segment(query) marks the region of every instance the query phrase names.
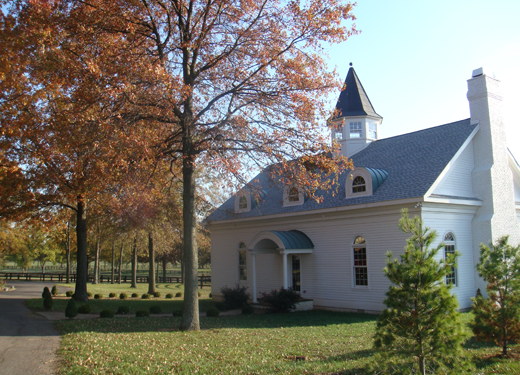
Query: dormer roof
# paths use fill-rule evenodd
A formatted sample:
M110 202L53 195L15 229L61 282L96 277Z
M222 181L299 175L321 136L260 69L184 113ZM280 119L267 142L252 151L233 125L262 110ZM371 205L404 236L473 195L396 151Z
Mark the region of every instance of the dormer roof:
M359 79L352 65L349 70L342 90L336 105L336 114L333 119L344 117L365 116L369 116L383 119L380 115L376 113Z

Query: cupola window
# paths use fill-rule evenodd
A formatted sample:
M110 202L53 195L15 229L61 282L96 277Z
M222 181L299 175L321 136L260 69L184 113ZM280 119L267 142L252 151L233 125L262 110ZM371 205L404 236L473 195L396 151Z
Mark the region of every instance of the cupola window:
M362 134L362 123L360 122L350 122L350 138L361 138Z
M369 137L375 139L377 139L377 124L375 123L369 123Z

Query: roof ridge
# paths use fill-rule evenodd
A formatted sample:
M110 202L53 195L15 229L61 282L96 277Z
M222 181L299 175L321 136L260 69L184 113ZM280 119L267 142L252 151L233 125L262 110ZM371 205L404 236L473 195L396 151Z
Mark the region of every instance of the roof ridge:
M380 143L380 142L393 139L423 132L436 129L441 127L453 125L457 123L461 123L465 121L471 120L471 118L467 118L467 119L460 120L445 124L435 126L418 130L411 132L393 136L376 140L371 143Z

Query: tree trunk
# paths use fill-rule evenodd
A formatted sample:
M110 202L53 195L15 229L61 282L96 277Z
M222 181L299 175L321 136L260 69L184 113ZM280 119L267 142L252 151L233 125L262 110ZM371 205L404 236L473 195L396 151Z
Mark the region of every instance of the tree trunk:
M119 265L118 280L118 284L121 284L122 269L123 261L123 253L124 243L122 240L121 245L119 259Z
M167 261L165 256L162 261L163 275L163 282L166 283L167 271Z
M155 287L155 256L154 251L153 234L151 230L149 233L149 241L148 245L149 255L149 272L148 283L149 285L148 294L152 295L156 292Z
M42 273L45 274L45 268L46 262L44 261L42 261Z
M132 277L131 288L136 288L137 270L137 233L134 238L133 248L132 263Z
M77 240L77 271L74 297L76 301L80 301L84 302L88 301L87 288L87 274L88 270L87 255L87 228L86 205L83 195L78 195L77 210L77 224L76 228Z
M66 238L66 284L70 283L70 265L71 261L70 256L70 219L67 223Z
M113 242L112 250L112 254L111 271L111 284L114 284L115 268L115 242Z
M183 209L184 231L183 251L185 279L185 295L183 307L183 315L181 321L180 330L185 331L200 331L198 296L198 253L196 237L197 231L195 209L195 159L194 154L189 151L192 149L190 138L190 134L185 134L183 139L185 154L183 161Z
M100 256L100 242L99 229L99 225L98 228L98 235L96 241L96 249L95 256L94 269L94 273L93 284L98 284L99 282L99 272L100 264L99 266Z

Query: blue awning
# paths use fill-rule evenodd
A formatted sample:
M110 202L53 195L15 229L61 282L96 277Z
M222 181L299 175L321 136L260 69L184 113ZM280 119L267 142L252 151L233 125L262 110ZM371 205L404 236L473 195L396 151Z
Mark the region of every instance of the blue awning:
M302 253L312 253L314 247L313 243L305 233L297 230L292 230L288 231L264 231L255 236L247 248L256 253L289 253L293 254Z
M313 249L314 246L311 240L302 232L295 230L289 231L270 231L273 233L282 241L286 250L303 249Z

